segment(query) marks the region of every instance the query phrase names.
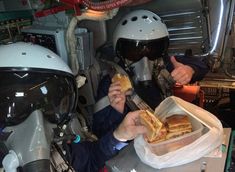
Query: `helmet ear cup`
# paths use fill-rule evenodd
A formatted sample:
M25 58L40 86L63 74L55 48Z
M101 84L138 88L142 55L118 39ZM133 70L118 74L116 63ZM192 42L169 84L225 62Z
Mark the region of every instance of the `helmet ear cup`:
M117 25L113 37L113 45L115 49L116 47L117 41L122 38L126 39L137 40L149 40L158 39L166 37L170 37L166 26L159 16L152 12L147 10L136 10L131 12L122 18Z

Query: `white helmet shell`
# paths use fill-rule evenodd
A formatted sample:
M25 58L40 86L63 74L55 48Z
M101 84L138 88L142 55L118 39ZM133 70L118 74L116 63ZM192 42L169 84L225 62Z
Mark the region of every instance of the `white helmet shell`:
M149 40L161 38L168 36L169 36L166 25L164 24L159 16L152 12L147 10L137 10L131 12L122 18L118 24L114 33L113 40L113 44L115 49L118 39L123 38L135 40Z
M22 42L16 42L18 43L13 43L6 45L1 45L0 48L0 68L4 67L9 68L26 68L24 69L31 68L44 69L55 70L73 74L71 70L68 66L60 57L50 50L41 46L35 44Z

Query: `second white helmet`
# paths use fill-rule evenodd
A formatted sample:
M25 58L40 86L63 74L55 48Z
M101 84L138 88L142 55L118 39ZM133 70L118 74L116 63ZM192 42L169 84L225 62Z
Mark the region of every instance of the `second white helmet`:
M144 52L152 59L157 58L157 56L161 56L167 50L169 43L169 34L166 26L159 16L152 12L147 10L137 10L131 12L122 18L118 24L114 33L113 40L114 49L115 49L118 55L133 61L139 59L136 57L129 57L132 56L136 56L136 53L132 54L125 54L128 52L134 52L138 52L139 55L142 51L142 56L145 56Z

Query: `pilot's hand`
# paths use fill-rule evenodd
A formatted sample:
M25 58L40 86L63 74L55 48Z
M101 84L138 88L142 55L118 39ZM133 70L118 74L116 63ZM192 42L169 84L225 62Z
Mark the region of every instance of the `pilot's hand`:
M173 55L171 58L171 61L174 67L174 69L171 73L171 75L173 78L177 83L182 85L187 84L190 82L193 76L193 75L195 72L192 67L191 67L187 65L185 65L177 61Z
M115 82L111 84L109 88L108 96L110 103L111 106L119 112L122 113L124 112L124 108L126 100L126 98L125 93L122 93L121 90L121 86L119 82Z
M122 122L114 132L113 134L116 139L120 141L124 141L131 140L138 136L139 134L143 134L147 132L147 130L145 126L141 125L139 121L139 117L141 110L137 110L139 111L129 112L123 120Z

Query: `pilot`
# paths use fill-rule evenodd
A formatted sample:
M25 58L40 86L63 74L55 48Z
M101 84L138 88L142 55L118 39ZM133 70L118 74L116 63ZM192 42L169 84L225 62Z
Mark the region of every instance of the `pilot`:
M19 168L24 172L46 172L50 171L50 156L51 146L61 135L57 133L71 120L73 112L76 110L77 88L75 79L70 69L56 54L49 50L40 46L29 43L19 42L0 46L0 96L0 145L1 163L6 172L15 171ZM67 150L66 157L75 171L88 172L95 172L104 165L104 162L109 159L118 152L123 142L133 139L138 135L146 132L146 127L136 124L140 111L136 111L129 113L120 125L113 131L108 132L105 136L95 142L83 141L76 143L72 136L70 140L65 139L62 147Z
M113 35L113 45L114 53L110 53L110 47L106 46L100 51L103 57L111 56L114 60L118 59L117 63L120 68L112 67L116 70L105 72L109 74L103 76L99 84L97 96L97 102L108 95L109 100L109 104L102 109L94 113L93 120L93 132L99 137L108 132L116 128L125 116L128 111L130 110L126 103L126 95L120 92L120 83L111 83L112 74L116 72L123 73L120 67L128 74L133 84L135 92L154 110L161 101L166 97L162 93L168 93L172 88L169 83L182 85L195 82L202 79L209 70L209 69L205 62L198 57L176 56L169 56L167 52L169 44L169 35L166 26L159 16L152 12L147 10L135 10L124 16L119 22ZM166 82L161 82L158 75L162 69L167 75ZM110 54L105 54L107 52Z

